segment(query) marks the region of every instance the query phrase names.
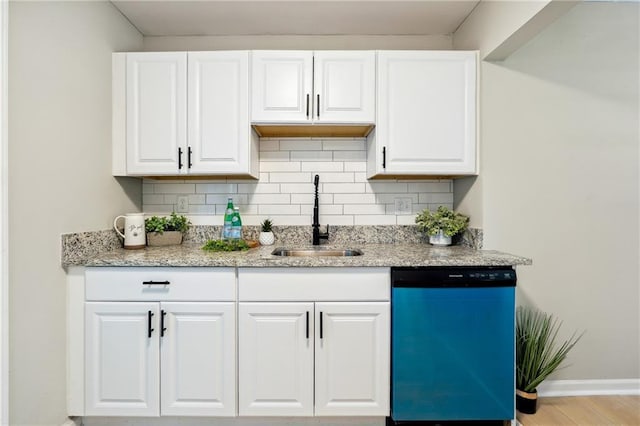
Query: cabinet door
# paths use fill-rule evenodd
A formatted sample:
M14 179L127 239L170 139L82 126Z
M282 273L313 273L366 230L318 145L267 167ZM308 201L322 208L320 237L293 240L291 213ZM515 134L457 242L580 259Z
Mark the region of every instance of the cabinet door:
M313 116L315 121L326 123L375 123L375 51L315 51L314 56L314 81Z
M91 416L159 416L159 374L158 303L87 302L85 306L85 363L86 367L85 396L85 414Z
M476 52L452 52L380 51L378 55L378 118L375 131L376 145L376 161L369 163L369 177L376 174L428 174L459 175L476 173Z
M162 415L185 416L235 416L235 380L236 376L235 359L235 303L170 303L162 302L160 315L164 317L161 344L162 362L161 360Z
M279 416L313 416L313 346L313 303L239 303L239 384L239 416L250 416L272 415Z
M186 147L187 96L186 87L187 58L186 53L127 53L126 85L127 109L126 116L127 152L127 173L131 175L142 174L175 174L187 170L183 167L179 169L179 160L184 164L186 153L179 159L179 149L184 151Z
M316 415L373 416L389 416L390 338L389 302L344 302L342 303L316 303L316 314L315 409Z
M311 51L252 51L252 112L251 121L256 122L265 122L302 123L311 122L312 100L313 56Z
M189 110L188 119L189 131L187 163L190 173L245 173L249 172L250 144L250 129L248 103L248 94L249 76L248 72L249 52L230 51L226 52L188 52Z

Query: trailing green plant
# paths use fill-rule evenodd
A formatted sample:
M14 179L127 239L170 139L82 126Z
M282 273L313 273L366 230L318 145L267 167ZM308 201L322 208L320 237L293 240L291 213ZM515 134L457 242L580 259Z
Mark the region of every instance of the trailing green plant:
M183 215L177 215L173 211L168 218L155 216L145 219L145 229L147 233L156 232L161 234L165 231L179 231L183 233L187 231L191 226L191 222Z
M251 247L243 240L210 240L205 243L205 245L201 248L206 251L213 251L217 252L222 251L242 251L247 250Z
M438 234L441 229L444 234L449 237L456 235L462 232L467 228L469 220L467 216L455 212L445 206L439 206L435 212L425 209L415 217L415 221L421 231L431 236Z
M519 306L516 311L516 388L526 392L534 392L539 384L547 378L563 361L569 352L581 338L584 333L578 335L574 332L573 336L559 344L555 342L561 323L552 315L530 307Z
M269 219L265 219L261 224L261 231L264 232L272 232L272 221Z

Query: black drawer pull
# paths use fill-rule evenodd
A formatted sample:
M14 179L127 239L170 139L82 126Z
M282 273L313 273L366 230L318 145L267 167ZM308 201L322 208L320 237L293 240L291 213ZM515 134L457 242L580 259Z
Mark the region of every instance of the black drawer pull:
M143 281L142 284L145 285L170 285L170 281L166 280L167 281L155 281L151 280L149 281Z
M323 339L323 313L321 310L320 315L320 339Z
M167 314L167 312L163 310L161 310L161 314L160 323L161 332L160 336L164 338L165 332L167 329L165 326L165 317Z
M152 318L154 314L150 309L148 312L148 338L150 338L152 337L152 333L154 330L152 327Z
M309 311L306 311L306 338L309 339Z

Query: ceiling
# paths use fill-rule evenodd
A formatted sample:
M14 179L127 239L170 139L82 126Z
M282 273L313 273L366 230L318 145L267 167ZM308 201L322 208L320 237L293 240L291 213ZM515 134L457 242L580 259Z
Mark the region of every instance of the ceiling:
M384 0L377 1L363 0L346 0L340 1L320 0L237 0L231 1L209 0L194 1L186 0L110 0L144 36L197 36L238 35L441 35L452 34L480 1L448 0L443 1L421 0L404 1Z

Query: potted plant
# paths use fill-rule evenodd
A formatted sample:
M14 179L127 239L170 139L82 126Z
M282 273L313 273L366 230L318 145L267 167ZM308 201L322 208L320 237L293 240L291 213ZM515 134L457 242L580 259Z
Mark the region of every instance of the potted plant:
M516 311L516 334L515 338L516 350L516 407L518 411L528 414L534 414L537 409L537 386L549 376L562 362L569 352L582 336L575 333L568 339L559 344L555 342L561 324L552 315L530 307L519 306Z
M145 219L145 228L147 235L147 246L156 246L177 245L182 243L183 234L188 230L191 224L189 220L184 216L178 215L174 211L168 218L155 216Z
M434 245L446 246L451 244L451 238L456 235L464 231L468 227L469 218L444 206L439 206L435 212L426 209L419 213L415 219L419 229L429 235L429 242Z
M270 245L274 244L275 240L274 235L272 231L272 221L269 219L265 219L261 224L261 231L259 235L259 241L261 245Z

